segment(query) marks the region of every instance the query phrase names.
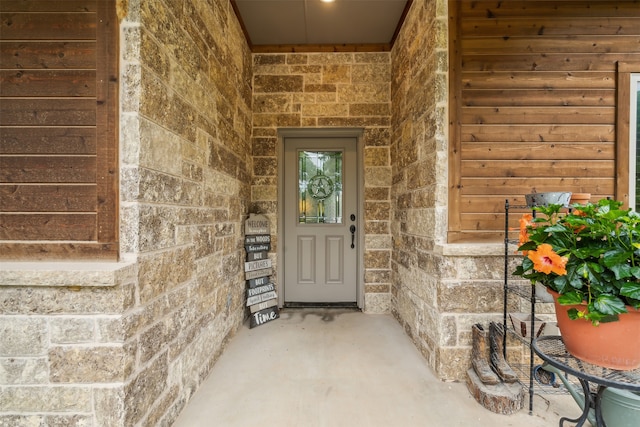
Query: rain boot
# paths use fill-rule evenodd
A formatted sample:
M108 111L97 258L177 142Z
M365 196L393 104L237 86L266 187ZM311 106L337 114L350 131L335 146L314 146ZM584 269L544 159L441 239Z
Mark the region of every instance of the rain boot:
M491 322L489 326L490 358L491 365L493 369L497 374L500 379L506 383L512 383L517 381L518 377L517 375L508 364L504 357L503 350L503 330L502 325L500 325L495 322Z
M489 363L489 337L488 332L484 330L481 324L476 324L472 326L472 365L481 382L488 385L493 385L498 383L501 381L493 371Z

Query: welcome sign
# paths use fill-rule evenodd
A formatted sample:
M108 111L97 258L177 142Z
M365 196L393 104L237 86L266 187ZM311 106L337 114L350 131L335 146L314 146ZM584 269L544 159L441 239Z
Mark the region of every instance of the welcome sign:
M254 235L270 235L270 226L268 218L264 215L258 214L250 214L249 218L245 222L245 236Z

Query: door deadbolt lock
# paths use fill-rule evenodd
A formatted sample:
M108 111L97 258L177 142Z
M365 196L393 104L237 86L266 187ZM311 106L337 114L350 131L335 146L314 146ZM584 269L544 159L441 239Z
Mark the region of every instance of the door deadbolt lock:
M353 221L355 221L356 217L355 214L351 214L350 216L350 220Z

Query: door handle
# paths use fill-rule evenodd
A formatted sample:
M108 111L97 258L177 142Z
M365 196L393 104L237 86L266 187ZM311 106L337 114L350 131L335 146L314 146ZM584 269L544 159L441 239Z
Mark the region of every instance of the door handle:
M349 229L351 233L351 247L352 249L355 248L354 239L355 241L355 236L356 226L352 224Z

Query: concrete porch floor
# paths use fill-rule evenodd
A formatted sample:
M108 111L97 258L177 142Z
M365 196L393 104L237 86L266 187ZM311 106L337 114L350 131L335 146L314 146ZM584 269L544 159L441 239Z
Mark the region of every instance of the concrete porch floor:
M569 396L548 395L534 397L534 415L528 415L528 406L517 414L506 416L492 413L477 403L469 393L464 383L443 382L437 379L396 320L391 315L375 315L341 309L284 309L279 319L250 330L245 323L231 341L209 375L176 421L174 427L294 426L298 427L337 426L519 426L557 426L560 415L579 416L579 409Z

